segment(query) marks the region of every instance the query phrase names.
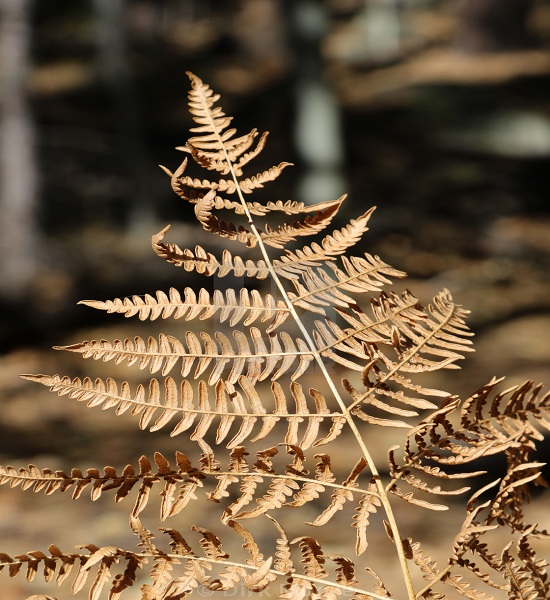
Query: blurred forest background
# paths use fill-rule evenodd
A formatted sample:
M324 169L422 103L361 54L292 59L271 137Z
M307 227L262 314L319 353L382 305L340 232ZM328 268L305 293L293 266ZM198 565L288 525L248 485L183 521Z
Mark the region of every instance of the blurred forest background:
M193 210L174 195L159 163L175 170L183 156L173 149L186 141L191 123L186 106L189 69L222 95L222 105L241 132L255 127L272 132L255 170L287 160L295 164L256 199L320 201L350 193L336 226L377 205L363 248L411 274L406 283L425 305L441 287L448 287L458 302L471 309L477 352L466 360L462 375L454 373L448 390L468 395L495 375L508 375L512 384L529 377L550 385L550 205L547 197L550 171L550 3L543 0L39 0L0 0L0 396L3 408L0 430L2 464L34 462L57 469L81 465L101 429L102 445L95 459L134 461L142 441L158 449L160 438L148 434L124 443L111 434L117 426L100 414L84 424L81 407L67 408L71 401L51 397L17 378L18 372L80 373L81 363L48 349L53 345L95 338L140 334L134 324L75 305L79 299L107 299L198 283L162 261L150 250L150 236L171 222L170 240L185 248L207 243L193 222ZM1 500L0 538L24 537L15 524L24 509L18 491ZM34 530L46 527L37 515Z

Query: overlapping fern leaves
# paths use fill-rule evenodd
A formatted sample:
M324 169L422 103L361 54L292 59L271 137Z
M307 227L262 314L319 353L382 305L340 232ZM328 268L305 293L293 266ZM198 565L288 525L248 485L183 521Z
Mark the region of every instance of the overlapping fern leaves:
M191 595L199 588L222 592L240 588L259 592L279 582L280 599L333 598L347 594L355 598L490 598L544 598L549 590L545 561L537 557L532 541L550 537L543 528L527 522L522 509L532 483L543 484L540 462L531 457L544 429L550 429L550 398L530 383L498 393L496 379L464 401L420 382L421 373L453 367L471 347L465 315L446 290L436 296L426 310L409 291L399 294L381 289L394 278L405 276L375 256L349 254L366 231L373 208L314 243L289 248L289 244L326 230L345 198L309 206L293 201L250 202L247 196L279 176L288 162L246 178L243 170L263 150L267 136L254 130L240 137L217 103L220 98L192 73L189 107L197 126L183 149L199 167L212 171L215 178L201 179L187 175L188 157L170 177L173 191L193 205L197 220L206 232L232 241L236 249L217 256L197 245L193 250L164 242L168 227L152 237L153 251L172 264L205 277L246 276L256 287L219 291L190 288L104 301L83 301L86 306L144 320L213 321L213 334L196 328L179 337L162 333L147 339L88 340L60 348L89 358L126 364L148 372L142 383L52 375L24 375L56 392L92 406L137 416L142 429L169 431L178 440L173 460L157 452L152 461L145 456L118 472L114 467L62 470L0 467L0 483L44 493L69 492L75 500L88 492L94 501L111 491L117 503L133 496L129 525L139 541L137 550L87 545L72 553L55 547L13 557L0 553L0 564L12 577L24 570L29 580L40 570L59 585L70 577L75 595L88 585L90 598L96 600L107 588L109 598L117 599L135 584L140 570L149 574L140 588L142 600L173 600ZM471 495L465 506L464 523L450 544L447 564L437 565L397 522L393 505L401 503L424 510L447 511L449 498L468 492L470 478L480 475L479 458L501 453L508 461L505 475ZM368 561L369 536L379 514L394 550L402 581L374 572ZM376 464L369 448L369 434L376 426L403 430L403 445L389 447L387 463ZM352 540L349 554L327 552L312 534L315 527L331 526L349 506L348 534L337 523L343 549ZM159 496L160 521L174 525L160 529L168 544L159 545L139 517L153 496ZM191 523L185 513L197 501L208 501L217 527ZM485 536L499 526L516 536L498 555L485 542ZM243 555L230 558L214 529L242 540ZM357 449L345 464L333 465L344 455L337 445L352 439ZM291 536L293 509L307 509L305 525ZM426 581L421 590L414 587L410 569L418 569ZM274 227L268 221L273 214L289 216L291 221ZM241 258L241 249L256 249L258 258ZM261 285L266 278L272 283L268 294ZM198 544L186 541L189 535L199 535Z

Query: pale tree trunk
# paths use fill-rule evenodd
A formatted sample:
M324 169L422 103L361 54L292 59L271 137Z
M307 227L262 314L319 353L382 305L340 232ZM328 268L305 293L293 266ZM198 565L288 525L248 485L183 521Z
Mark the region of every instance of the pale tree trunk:
M28 100L26 83L30 54L30 0L0 0L0 296L13 300L23 295L29 288L38 268L38 230L36 220L37 190L37 174L35 150L35 134Z
M346 188L342 171L344 160L344 147L340 111L334 95L323 75L323 65L319 46L329 24L327 11L317 0L287 0L291 31L291 42L296 58L294 70L294 78L296 110L296 118L294 134L296 147L306 168L299 186L299 199L309 204L338 198Z
M357 17L364 35L366 57L376 63L382 63L394 60L400 56L401 46L402 27L400 11L402 0L368 0Z

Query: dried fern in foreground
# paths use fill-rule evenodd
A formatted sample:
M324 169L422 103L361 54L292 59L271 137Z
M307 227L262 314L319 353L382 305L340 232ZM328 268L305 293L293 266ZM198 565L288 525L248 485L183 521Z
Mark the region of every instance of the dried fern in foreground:
M114 467L62 470L0 467L0 483L44 493L69 492L75 500L88 493L94 501L111 492L116 502L128 501L130 526L137 539L137 550L88 543L72 552L51 545L47 552L35 551L13 557L0 552L0 565L13 577L23 572L30 581L40 570L47 581L69 585L74 595L87 588L90 599L125 597L130 587L139 584L142 600L175 600L198 592L267 591L283 599L332 598L485 598L537 599L549 596L547 562L536 554L536 546L550 535L523 515L531 485L544 485L535 448L550 425L550 397L530 382L501 392L495 378L465 401L423 384L422 373L453 368L471 347L465 312L444 289L425 309L409 291L399 294L382 289L394 278L405 276L375 256L350 254L365 232L373 208L328 234L324 234L345 198L309 206L293 201L251 202L247 197L279 176L288 162L246 178L243 171L265 146L267 133L238 135L217 103L220 98L192 73L189 107L197 126L183 149L200 168L213 172L212 180L187 175L189 156L174 173L164 168L177 195L194 205L196 219L205 231L234 243L218 257L199 246L191 249L164 242L168 227L152 237L153 250L168 262L205 277L247 277L247 288L185 289L104 301L83 301L89 307L143 320L211 321L211 330L117 340L87 340L59 348L101 361L127 364L143 371L143 383L42 374L22 376L89 406L137 416L140 429L162 430L175 437L173 458L157 452L117 471ZM396 517L396 510L463 511L462 525L448 541L448 560L438 565ZM375 528L382 528L401 577L372 569L370 537ZM376 465L368 443L377 428L402 431L402 445L387 445L387 461ZM497 453L506 462L505 474L469 495L471 479L484 473L479 461ZM152 497L159 498L160 535L156 538L140 518ZM209 502L208 528L187 518L197 500ZM338 532L338 547L324 548L314 533L324 527ZM502 528L509 542L504 548L492 545L491 533ZM223 549L238 539L242 548L231 556ZM322 240L305 245L302 238L323 232ZM290 220L276 226L268 222L279 215ZM257 251L257 259L240 256L249 248ZM414 584L413 570L423 575L423 585ZM356 450L350 454L350 437Z

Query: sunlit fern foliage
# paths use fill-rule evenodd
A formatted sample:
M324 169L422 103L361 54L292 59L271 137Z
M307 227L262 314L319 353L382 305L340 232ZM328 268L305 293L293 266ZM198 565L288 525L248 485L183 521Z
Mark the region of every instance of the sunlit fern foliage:
M224 290L218 281L213 292L201 287L105 301L83 301L89 307L143 320L174 319L199 322L180 337L169 334L120 340L89 340L60 348L90 358L128 364L151 374L143 383L42 374L22 376L89 406L137 416L140 429L161 430L174 437L174 456L143 456L127 467L63 471L2 467L0 482L25 490L70 493L75 500L88 493L94 501L112 494L117 502L130 497L129 522L138 544L134 549L89 544L71 552L52 544L47 552L35 551L13 557L0 553L0 565L13 577L21 573L31 580L38 571L49 581L98 598L140 597L144 600L173 600L197 593L269 592L284 599L332 598L505 598L531 600L548 597L547 563L534 549L550 535L524 516L530 486L544 484L534 452L550 422L550 398L530 382L501 392L495 378L465 401L422 383L425 372L457 368L457 362L472 347L464 311L445 289L425 309L410 292L396 293L382 289L404 275L375 256L352 252L366 230L372 208L327 235L326 230L346 198L310 205L292 201L251 202L252 193L277 178L288 164L284 162L247 178L243 172L265 146L267 135L253 131L239 136L218 104L219 96L192 73L188 107L196 124L183 150L189 155L175 172L164 168L177 195L193 205L199 227L232 243L219 256L198 245L192 249L165 242L168 226L151 238L154 252L170 263L203 278L246 277L246 287ZM437 563L397 517L409 511L445 511L450 506L462 523L447 542L448 558ZM469 493L472 478L483 473L479 459L501 454L507 466L503 475ZM368 545L375 528L380 531L395 559L388 573L373 570L370 556L383 550ZM160 535L141 522L145 507L154 495L160 498ZM387 460L375 462L369 440L393 439L400 429L402 444L388 442ZM327 550L315 537L319 527L332 528L337 541ZM194 523L193 505L199 500L208 504L208 523ZM498 528L506 531L507 546L494 547L488 536ZM208 173L199 179L187 173L189 159ZM323 238L305 245L303 239L319 233ZM237 547L230 557L221 544ZM199 329L210 320L210 333Z

